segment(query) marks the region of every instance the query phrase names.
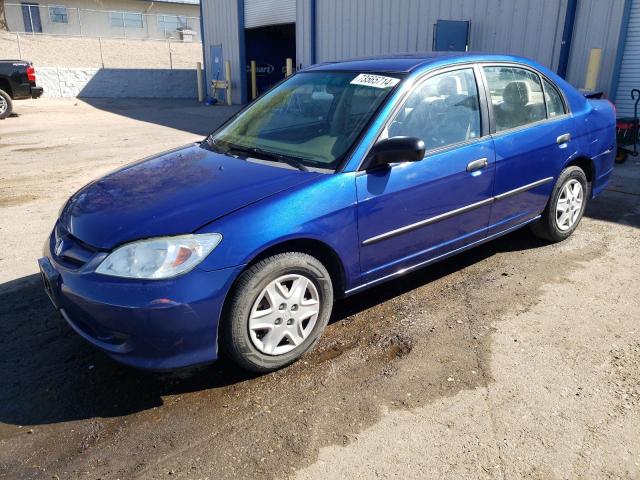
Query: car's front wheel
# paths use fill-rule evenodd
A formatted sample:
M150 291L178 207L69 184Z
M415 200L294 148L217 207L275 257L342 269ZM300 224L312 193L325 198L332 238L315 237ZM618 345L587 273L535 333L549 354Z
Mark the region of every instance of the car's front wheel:
M333 290L330 276L323 264L312 256L298 252L288 252L269 257L248 268L238 279L220 328L221 346L225 354L238 365L248 370L259 372L273 371L294 362L315 344L329 320L333 303Z
M553 242L558 242L567 238L575 231L583 215L587 202L589 190L587 178L583 170L576 166L571 166L562 171L555 185L548 203L540 219L532 225L532 230L535 235Z

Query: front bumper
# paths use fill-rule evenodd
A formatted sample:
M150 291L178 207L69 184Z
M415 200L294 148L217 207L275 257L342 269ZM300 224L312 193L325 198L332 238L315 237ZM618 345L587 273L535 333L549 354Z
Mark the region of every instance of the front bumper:
M169 280L148 281L114 278L93 273L93 268L76 270L68 268L52 254L50 240L45 248L44 256L39 262L46 291L68 324L83 338L121 363L141 369L166 370L215 361L218 355L217 342L218 325L224 300L228 291L242 266L207 272L197 268L186 274Z

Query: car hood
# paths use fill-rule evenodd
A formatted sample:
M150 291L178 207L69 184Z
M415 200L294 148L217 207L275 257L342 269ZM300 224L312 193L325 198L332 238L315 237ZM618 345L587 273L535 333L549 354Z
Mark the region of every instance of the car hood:
M164 153L132 164L105 176L85 186L71 197L62 211L60 223L71 235L88 244L99 249L109 249L126 242L143 238L191 233L200 227L238 209L323 174L296 170L238 159L209 151L196 144Z

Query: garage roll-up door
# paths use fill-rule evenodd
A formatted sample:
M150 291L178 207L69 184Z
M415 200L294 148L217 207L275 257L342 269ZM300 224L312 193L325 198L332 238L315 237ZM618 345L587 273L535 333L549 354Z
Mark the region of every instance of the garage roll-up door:
M295 23L296 19L296 0L244 0L244 14L245 28L252 28L269 25Z
M620 116L629 116L633 115L633 102L630 96L631 89L635 88L640 89L640 0L633 0L631 6L630 14L622 61L616 95L616 100L617 114Z

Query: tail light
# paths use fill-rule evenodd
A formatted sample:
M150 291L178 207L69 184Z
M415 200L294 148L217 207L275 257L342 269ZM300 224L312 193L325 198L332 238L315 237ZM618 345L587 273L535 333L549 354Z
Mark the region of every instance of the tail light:
M617 115L617 111L616 107L614 103L607 99L607 100L610 104L614 112L614 115Z
M31 65L30 64L27 68L27 76L29 81L35 83L36 81L35 68Z

